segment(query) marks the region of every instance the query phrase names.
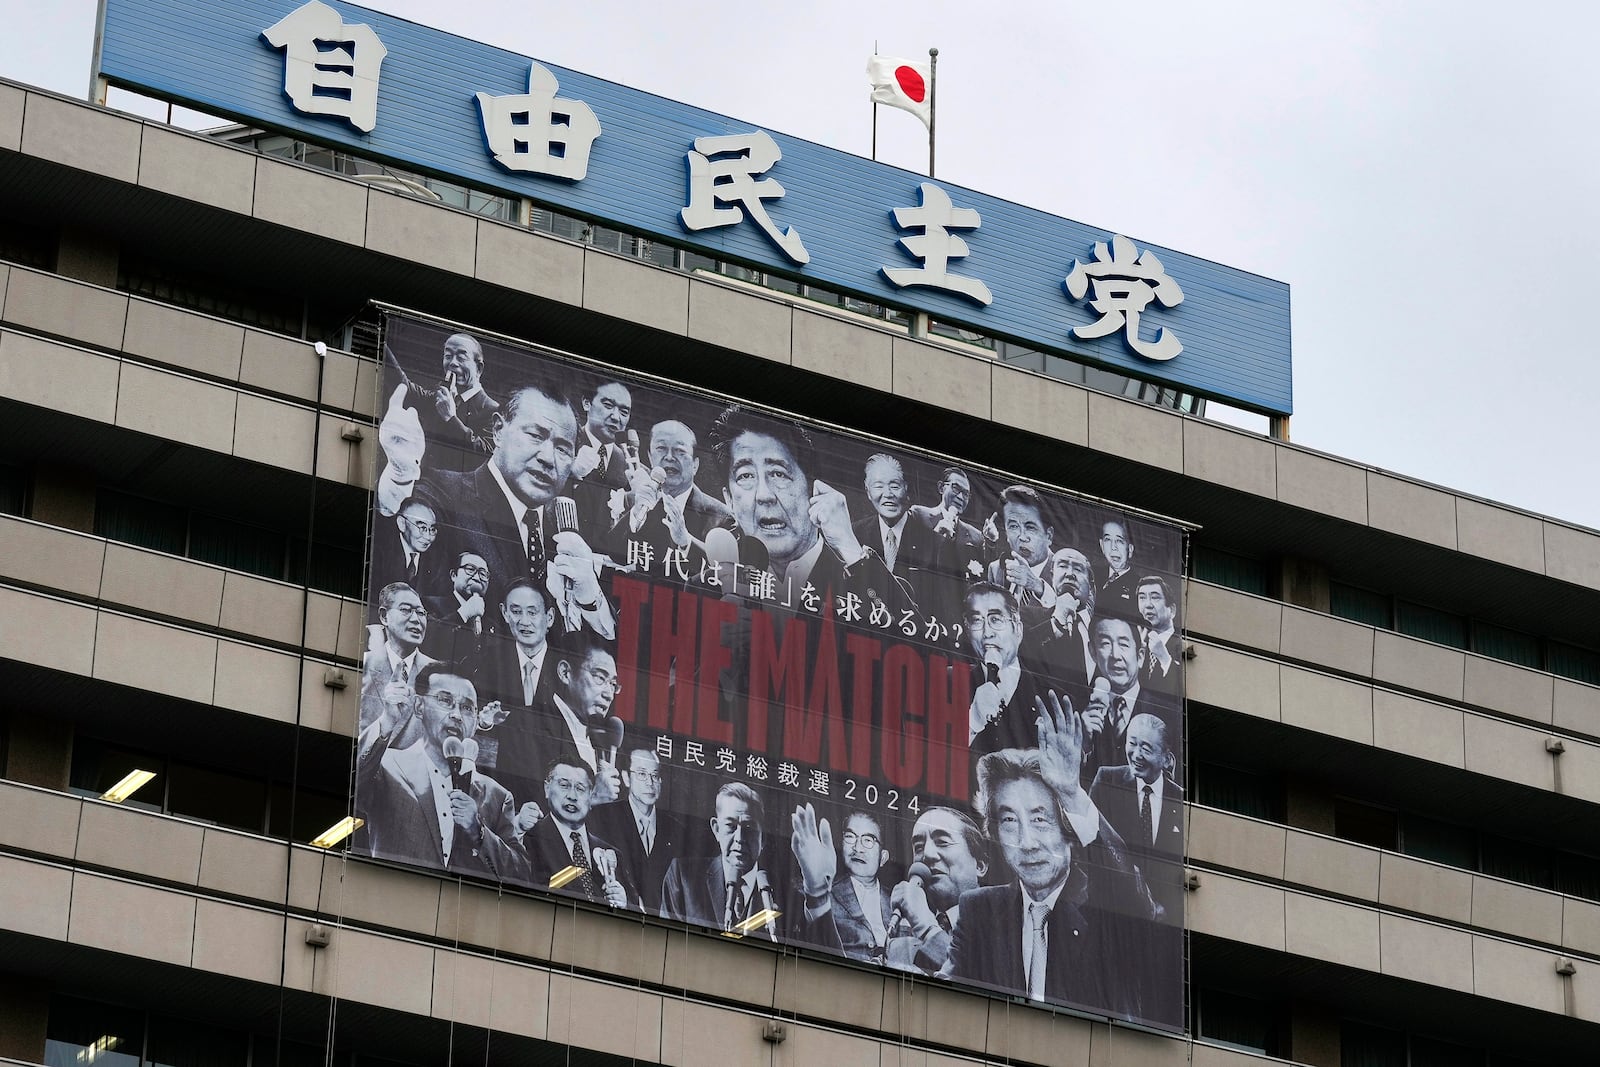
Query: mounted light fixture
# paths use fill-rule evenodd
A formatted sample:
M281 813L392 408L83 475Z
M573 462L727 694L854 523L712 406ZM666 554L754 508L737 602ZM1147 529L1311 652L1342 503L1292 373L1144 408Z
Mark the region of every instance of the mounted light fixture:
M309 843L313 846L323 848L332 848L355 831L364 825L364 820L353 816L347 816L330 827Z
M100 799L116 803L122 803L156 776L156 772L139 769L135 769L101 795Z

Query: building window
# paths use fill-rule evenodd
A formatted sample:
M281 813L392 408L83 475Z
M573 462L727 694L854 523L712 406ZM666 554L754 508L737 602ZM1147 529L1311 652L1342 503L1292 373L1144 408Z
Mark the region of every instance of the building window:
M1402 819L1401 851L1408 855L1468 870L1477 870L1479 860L1477 831L1471 828L1407 814Z
M1196 762L1192 769L1196 803L1259 819L1278 822L1283 820L1283 790L1280 780L1275 776L1250 772L1218 764Z
M1336 798L1334 811L1335 836L1341 839L1395 852L1399 842L1399 818L1396 812L1343 798Z
M1392 599L1386 595L1336 582L1330 582L1330 613L1336 616L1367 625L1385 629L1393 629Z
M0 465L0 513L22 516L26 514L26 500L27 478L26 472L20 467L8 465Z
M102 488L97 492L94 531L98 536L174 555L184 556L187 546L187 513L185 509L159 502Z
M1269 582L1266 565L1262 561L1236 555L1200 545L1194 545L1192 555L1192 574L1196 579L1263 596L1268 595Z
M1541 641L1535 636L1473 619L1471 626L1472 651L1485 656L1535 669L1542 669Z
M1276 1006L1267 1001L1204 988L1194 988L1192 992L1194 1011L1193 1029L1201 1039L1219 1045L1269 1056L1279 1055L1279 1037L1282 1031L1282 1014Z
M1435 643L1461 649L1468 649L1468 622L1465 617L1404 601L1397 601L1395 607L1395 629L1401 633Z
M1548 648L1548 668L1552 673L1589 684L1600 685L1600 652L1559 643L1551 642Z
M1407 1067L1406 1035L1402 1032L1347 1022L1341 1026L1340 1041L1341 1067Z
M140 1067L143 1057L144 1017L142 1012L56 995L51 1000L46 1031L44 1067Z

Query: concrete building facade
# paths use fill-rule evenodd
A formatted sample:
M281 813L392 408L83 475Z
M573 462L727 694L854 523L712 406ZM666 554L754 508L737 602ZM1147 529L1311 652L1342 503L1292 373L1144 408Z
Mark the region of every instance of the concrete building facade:
M532 231L11 83L0 87L0 800L0 1056L22 1063L492 1063L1203 1064L1517 1064L1593 1058L1600 1031L1600 533L1044 375L807 301ZM370 300L416 308L558 348L843 423L1199 524L1182 617L1189 641L1189 1038L1171 1037L679 927L347 857L307 843L346 809L363 629L362 564L376 447L377 363L360 338ZM155 784L120 806L97 798L125 769L151 764Z

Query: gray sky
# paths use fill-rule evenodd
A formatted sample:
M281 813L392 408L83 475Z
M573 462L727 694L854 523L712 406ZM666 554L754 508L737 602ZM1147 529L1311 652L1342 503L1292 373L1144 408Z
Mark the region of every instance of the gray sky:
M529 4L524 0L375 0L368 6L865 156L872 137L864 67L871 50L911 59L939 46L938 177L1070 218L1286 281L1292 286L1296 443L1588 526L1599 527L1600 353L1587 313L1600 293L1600 94L1592 74L1600 4L1580 2L1280 2L1002 3L817 0L801 5L619 0ZM87 83L95 0L1 0L0 75L82 97ZM926 167L925 138L914 117L885 107L880 113L879 158L910 168Z

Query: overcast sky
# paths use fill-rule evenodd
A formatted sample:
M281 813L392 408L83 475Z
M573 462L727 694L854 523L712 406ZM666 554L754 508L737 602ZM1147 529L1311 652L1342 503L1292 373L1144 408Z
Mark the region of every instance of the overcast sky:
M1007 199L1290 283L1293 317L1296 443L1591 527L1600 527L1600 350L1593 324L1600 301L1600 90L1593 75L1600 4L1580 2L1168 2L1127 3L813 0L802 4L597 0L578 2L375 0L370 7L866 156L872 127L863 66L871 51L913 59L939 47L938 177ZM88 82L95 0L1 0L0 75L82 97ZM879 158L910 168L926 168L926 138L913 116L885 108L880 117Z

